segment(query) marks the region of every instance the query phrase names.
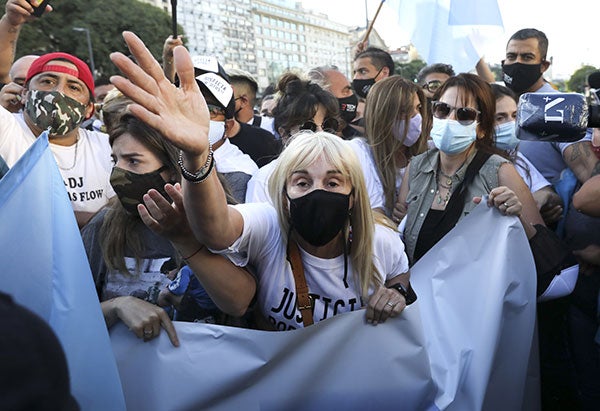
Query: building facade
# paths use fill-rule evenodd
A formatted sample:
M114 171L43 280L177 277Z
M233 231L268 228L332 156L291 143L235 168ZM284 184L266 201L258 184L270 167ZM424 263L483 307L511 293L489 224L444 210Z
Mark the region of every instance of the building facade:
M178 0L177 11L178 22L184 29L188 47L191 54L208 55L216 56L225 68L236 68L248 71L255 76L261 89L275 83L281 74L288 70L304 71L312 67L323 65L334 65L351 78L351 70L353 47L356 43L356 29L328 20L327 15L302 8L301 3L291 0ZM147 2L170 10L170 0L145 0Z

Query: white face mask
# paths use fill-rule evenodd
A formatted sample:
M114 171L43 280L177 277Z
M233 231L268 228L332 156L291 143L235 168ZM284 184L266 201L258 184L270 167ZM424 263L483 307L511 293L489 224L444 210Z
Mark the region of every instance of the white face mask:
M219 141L224 137L225 131L225 121L216 121L210 120L209 133L209 142L213 145Z
M433 126L430 134L436 148L445 153L451 155L462 153L475 141L477 136L476 132L478 123L474 122L469 125L461 125L458 121L449 119L438 119L434 117L433 122Z
M422 127L422 116L418 113L410 119L409 123L409 127L405 137L404 136L403 146L410 147L415 144L420 136ZM405 126L405 120L400 120L396 122L395 126L392 131L393 135L397 140L401 140L403 138Z
M520 142L516 136L516 121L511 121L495 126L496 142L496 147L503 150L510 151L515 149Z

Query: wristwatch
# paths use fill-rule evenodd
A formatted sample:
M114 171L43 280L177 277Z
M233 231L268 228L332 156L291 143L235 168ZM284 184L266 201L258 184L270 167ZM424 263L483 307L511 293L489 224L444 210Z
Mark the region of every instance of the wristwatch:
M397 290L402 296L404 296L406 303L406 305L409 305L413 303L417 300L417 296L409 282L408 287L408 289L404 287L402 283L395 283L397 284L390 285L388 288Z

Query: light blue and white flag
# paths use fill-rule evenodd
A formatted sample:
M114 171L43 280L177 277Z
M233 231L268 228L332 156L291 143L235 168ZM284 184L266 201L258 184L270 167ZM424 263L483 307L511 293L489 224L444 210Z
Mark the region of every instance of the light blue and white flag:
M181 346L174 348L163 331L158 339L143 343L121 323L111 329L111 338L123 385L128 410L325 410L500 410L537 409L536 387L528 378L528 363L535 371L535 357L530 358L535 324L536 288L535 267L524 232L517 218L503 216L496 210L482 203L411 269L411 280L419 298L398 317L376 326L365 324L365 311L342 314L304 329L282 332L267 332L193 323L175 323Z
M62 344L68 364L73 395L83 410L125 410L125 404L115 360L93 283L92 277L75 218L63 181L49 147L47 133L43 133L0 181L0 219L2 226L0 234L0 290L12 295L15 301L25 306L47 321Z
M412 43L427 64L441 63L452 64L456 73L472 71L483 54L483 48L486 42L503 33L503 24L497 0L390 0L385 3L397 15L400 28L410 37Z

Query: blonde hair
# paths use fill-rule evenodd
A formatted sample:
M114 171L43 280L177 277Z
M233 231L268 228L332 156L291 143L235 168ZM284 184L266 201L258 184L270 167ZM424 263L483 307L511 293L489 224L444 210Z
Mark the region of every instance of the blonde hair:
M422 152L426 151L427 145L426 141L429 128L428 115L426 109L426 101L424 95L416 85L405 80L399 76L392 76L376 83L369 91L366 102L365 112L366 134L382 184L385 196L385 207L390 213L394 206L396 193L396 178L398 170L403 167L400 163L398 155L404 155L406 162L413 156ZM404 127L404 133L399 139L394 136L394 129L398 121L404 121L404 124L408 125L413 115L415 93L419 98L421 105L421 116L423 120L421 135L416 143L408 149L403 144L409 127Z
M352 242L350 250L350 256L354 270L353 274L355 282L360 285L360 291L363 297L367 297L370 285L376 287L381 284L379 273L373 262L373 252L374 228L375 220L373 216L361 166L354 152L347 142L332 134L325 132L314 133L309 131L298 133L294 136L280 156L269 180L269 193L278 215L279 222L282 232L288 233L290 226L287 206L286 189L287 181L295 171L305 169L315 162L321 156L337 170L341 172L350 182L353 189L354 201L349 220L344 230L345 239L349 239L350 229L352 233Z

